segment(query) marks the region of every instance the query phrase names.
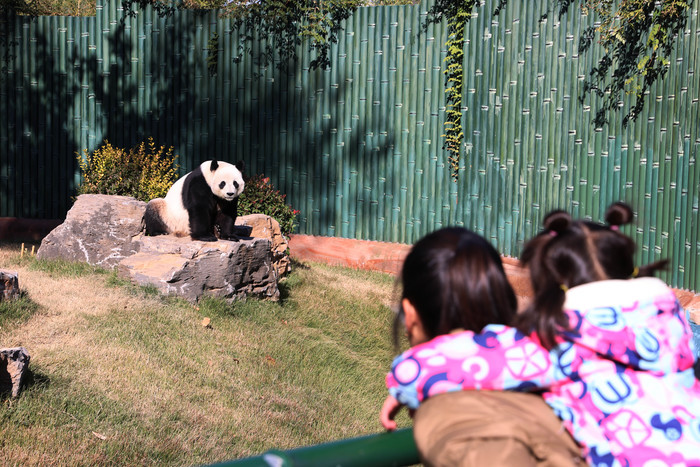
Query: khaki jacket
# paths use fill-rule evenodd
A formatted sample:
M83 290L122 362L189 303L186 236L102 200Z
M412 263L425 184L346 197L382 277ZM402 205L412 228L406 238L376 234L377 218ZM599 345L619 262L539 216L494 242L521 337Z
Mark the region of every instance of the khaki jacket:
M564 429L560 421L541 397L532 394L500 391L461 391L437 395L425 400L414 415L414 436L421 459L426 466L517 466L550 467L586 465L580 448Z

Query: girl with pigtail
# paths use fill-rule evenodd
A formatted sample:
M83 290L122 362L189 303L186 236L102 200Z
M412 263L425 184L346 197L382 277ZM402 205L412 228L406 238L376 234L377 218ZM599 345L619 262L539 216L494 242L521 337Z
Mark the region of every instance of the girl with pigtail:
M665 260L641 267L634 267L635 243L618 229L632 221L633 213L629 206L615 202L605 214L606 225L574 219L565 211L554 211L544 218L544 231L526 243L520 261L529 268L534 295L532 302L513 322L513 326L489 325L477 332L467 330L438 336L415 345L394 360L386 381L390 391L381 413L382 424L389 429L401 405L417 410L413 425L417 443L427 430L450 425L458 415L451 400L457 390L477 398L491 394L465 390L504 390L540 394L579 444L588 463L595 466L673 465L700 466L700 384L693 372L696 357L689 325L672 289L650 275L665 265ZM434 457L425 459L427 464L441 465L439 448Z

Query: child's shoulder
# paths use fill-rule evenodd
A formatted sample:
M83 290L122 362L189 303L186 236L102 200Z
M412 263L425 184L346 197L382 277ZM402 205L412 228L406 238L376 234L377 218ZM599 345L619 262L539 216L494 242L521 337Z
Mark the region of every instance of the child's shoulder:
M501 324L488 324L479 334L469 330L458 329L448 334L439 335L425 342L412 347L405 352L404 355L419 356L429 356L436 352L445 352L451 349L461 349L460 352L470 348L483 347L489 348L496 346L496 342L507 343L526 337L521 335L517 329Z
M652 277L644 277L635 279L623 280L607 280L588 283L570 289L566 294L565 309L587 309L617 305L622 306L636 302L656 299L669 295L674 295L672 290L662 280Z

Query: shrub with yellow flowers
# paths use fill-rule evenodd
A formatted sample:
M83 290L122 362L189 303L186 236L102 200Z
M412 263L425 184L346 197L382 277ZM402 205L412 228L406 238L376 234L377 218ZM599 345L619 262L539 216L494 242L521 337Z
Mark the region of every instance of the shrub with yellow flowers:
M91 153L86 150L77 156L83 181L78 188L78 194L91 193L130 196L143 201L147 201L159 197L164 197L171 186L178 178L179 167L176 161L178 156L173 154L173 146L167 149L163 146L158 147L154 142L150 136L147 140L128 150L114 147L106 140L102 146Z

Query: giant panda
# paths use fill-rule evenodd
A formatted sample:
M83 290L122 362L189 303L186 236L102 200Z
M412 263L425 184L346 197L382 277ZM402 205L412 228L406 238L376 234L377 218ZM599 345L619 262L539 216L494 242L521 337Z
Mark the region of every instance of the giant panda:
M218 227L220 238L237 241L238 238L234 232L234 226L237 215L238 199L245 186L242 173L244 169L243 162L232 164L215 160L203 162L199 167L177 180L169 190L165 198L155 198L147 203L144 218L146 235L173 234L177 236L190 236L193 240L208 241L218 241L214 228Z

